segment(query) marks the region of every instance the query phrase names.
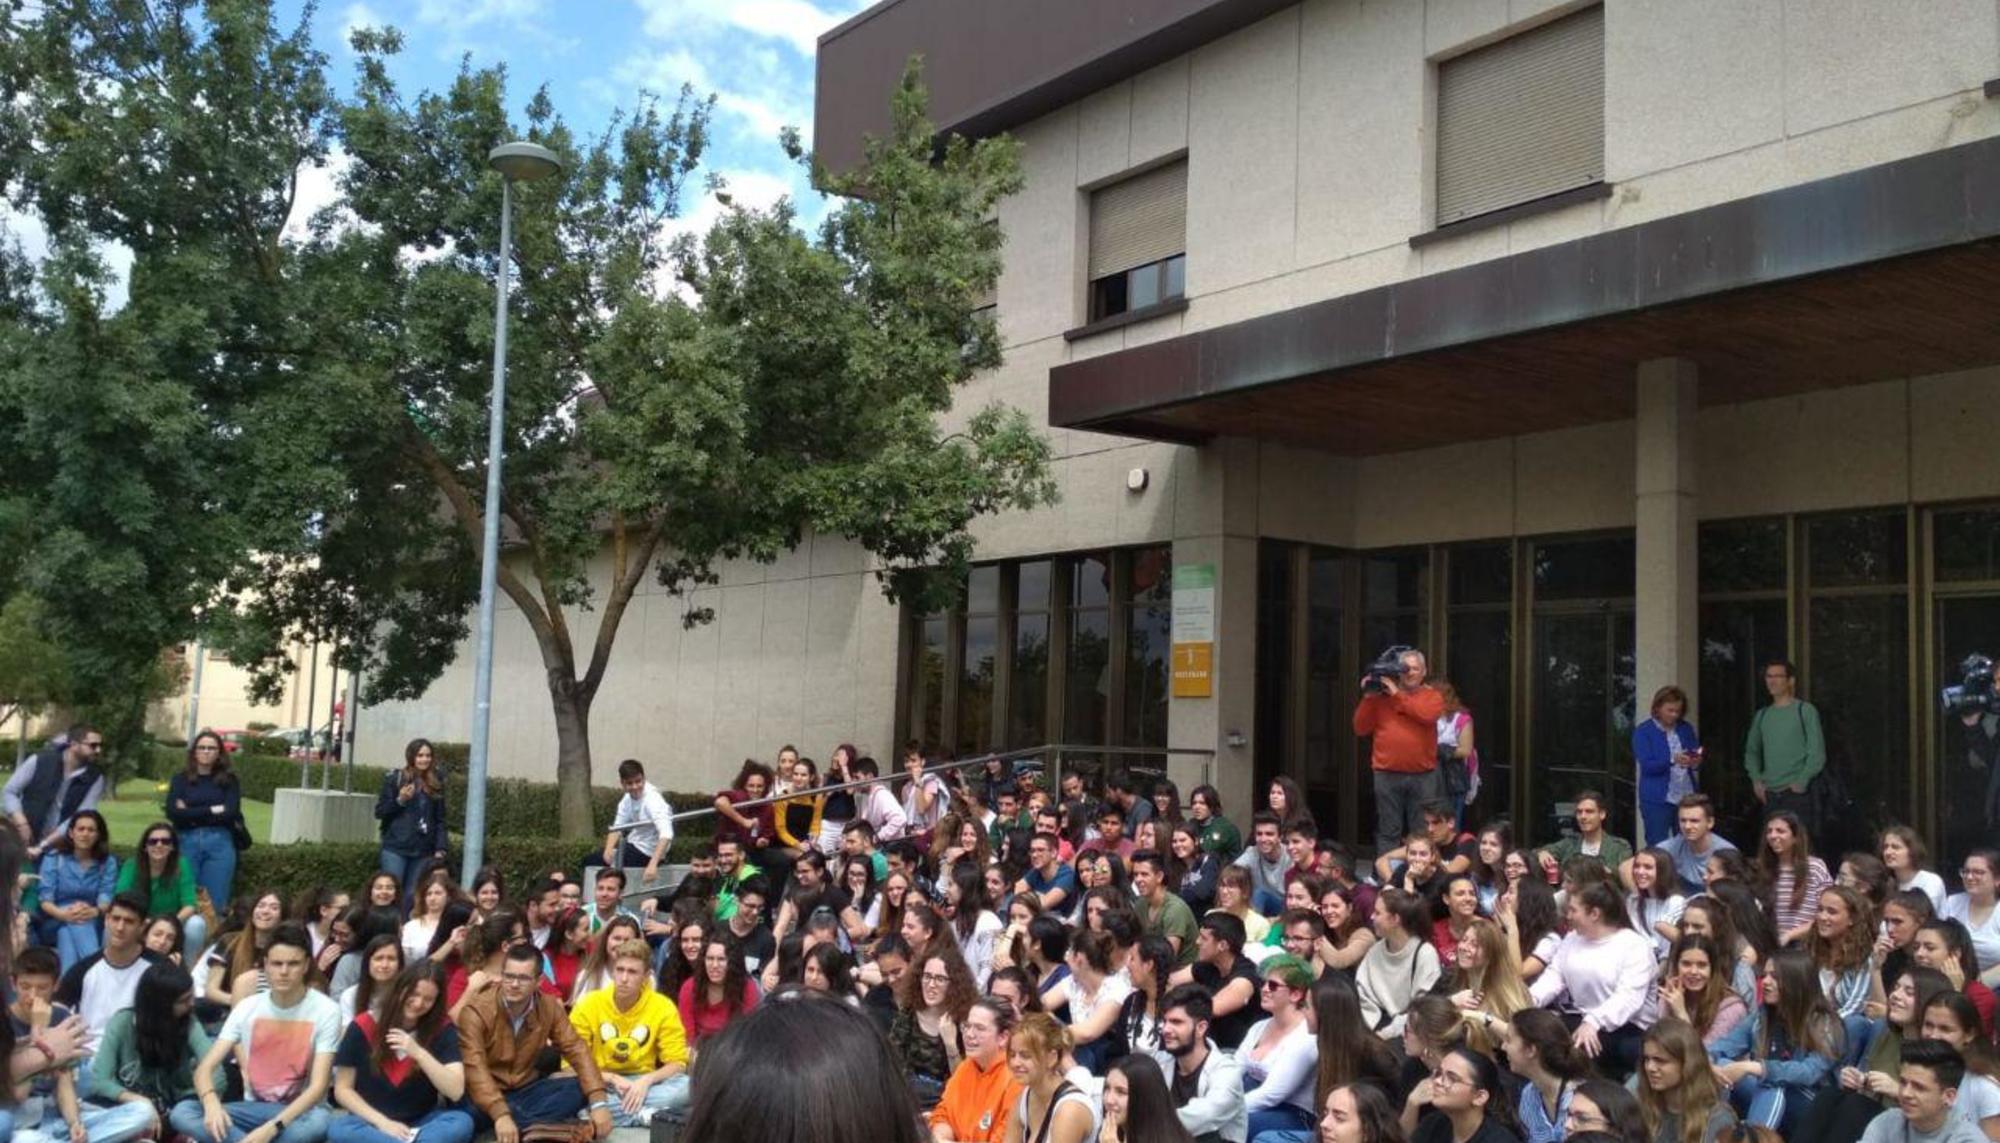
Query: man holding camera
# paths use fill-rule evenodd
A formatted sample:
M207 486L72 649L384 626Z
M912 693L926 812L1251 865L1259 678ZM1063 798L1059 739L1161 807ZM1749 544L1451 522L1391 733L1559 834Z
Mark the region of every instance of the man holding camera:
M1352 718L1356 736L1372 736L1371 760L1376 808L1377 851L1385 853L1422 829L1422 804L1442 796L1438 786L1437 721L1443 710L1443 696L1425 683L1427 672L1425 655L1411 648L1399 647L1384 653L1383 664L1393 655L1401 667L1401 674L1374 668L1362 681L1363 695Z

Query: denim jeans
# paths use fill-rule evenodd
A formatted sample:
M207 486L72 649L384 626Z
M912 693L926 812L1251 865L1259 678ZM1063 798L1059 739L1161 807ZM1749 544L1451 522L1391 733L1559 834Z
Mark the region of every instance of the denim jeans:
M233 893L233 880L238 857L231 831L227 826L205 826L179 832L181 854L191 868L197 885L207 892L217 915L225 913Z
M254 1101L229 1102L223 1105L232 1124L227 1135L220 1140L210 1134L205 1123L202 1102L188 1098L175 1105L169 1116L171 1130L187 1136L196 1143L238 1143L248 1133L278 1117L288 1104ZM331 1116L325 1106L317 1106L287 1124L277 1137L276 1143L321 1143L326 1137Z
M155 1123L151 1104L122 1102L109 1107L101 1107L86 1103L81 1104L80 1115L89 1143L129 1143L150 1131ZM12 1124L11 1130L0 1132L0 1138L18 1139L25 1143L67 1143L69 1134L52 1097L29 1097L6 1115Z
M193 964L198 953L205 947L208 933L207 922L201 913L197 912L182 920L183 934L183 963Z
M585 1106L583 1094L575 1074L550 1075L524 1087L503 1093L506 1103L517 1128L524 1128L537 1123L563 1122L575 1119ZM492 1131L492 1124L481 1112L475 1119L477 1130L482 1133Z
M1286 1103L1275 1107L1248 1112L1246 1140L1250 1143L1256 1143L1260 1140L1278 1132L1308 1131L1314 1126L1313 1117L1293 1104Z
M1646 838L1641 847L1659 846L1677 833L1676 816L1679 809L1671 802L1640 801L1640 810Z
M650 1124L654 1112L662 1110L686 1110L689 1104L689 1076L685 1072L653 1084L647 1091L641 1110L631 1113L623 1110L622 1106L611 1111L614 1127L642 1127ZM607 1087L607 1097L617 1102L621 1096Z
M98 952L101 947L101 935L98 921L94 919L86 922L63 922L55 929L54 942L62 971L66 974L76 963Z
M475 1133L471 1113L454 1108L438 1108L410 1125L418 1129L414 1143L470 1143ZM403 1143L376 1128L361 1116L351 1113L333 1117L327 1132L327 1143Z
M1766 1084L1759 1076L1745 1076L1732 1086L1728 1097L1744 1123L1772 1128L1785 1138L1790 1139L1798 1120L1814 1098L1816 1091L1777 1084Z

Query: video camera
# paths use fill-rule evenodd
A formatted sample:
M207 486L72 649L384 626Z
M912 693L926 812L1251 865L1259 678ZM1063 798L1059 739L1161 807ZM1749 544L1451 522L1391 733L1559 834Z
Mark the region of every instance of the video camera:
M1375 695L1388 693L1383 680L1399 680L1405 672L1404 657L1415 649L1405 645L1393 645L1382 652L1366 669L1360 691L1365 695Z
M1973 653L1965 658L1959 666L1960 681L1955 685L1942 688L1941 702L1946 715L1960 715L1971 712L1988 713L2000 711L2000 700L1995 697L1995 662L1985 654Z

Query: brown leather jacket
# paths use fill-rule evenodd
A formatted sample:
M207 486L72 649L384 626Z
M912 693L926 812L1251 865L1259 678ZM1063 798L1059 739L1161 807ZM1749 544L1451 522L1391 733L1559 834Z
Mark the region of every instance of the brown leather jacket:
M606 1090L590 1049L577 1037L559 1000L537 992L518 1037L502 1005L499 987L484 989L461 1009L457 1018L461 1050L471 1102L493 1123L510 1114L503 1094L528 1085L541 1078L535 1067L536 1056L545 1046L554 1045L575 1072L587 1103L603 1100Z

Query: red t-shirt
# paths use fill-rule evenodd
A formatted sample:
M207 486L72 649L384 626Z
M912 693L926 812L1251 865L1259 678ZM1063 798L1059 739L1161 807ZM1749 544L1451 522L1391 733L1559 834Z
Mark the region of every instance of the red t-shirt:
M744 1001L739 1011L733 1013L724 1005L711 1006L698 1002L696 988L698 981L692 977L682 983L678 998L678 1006L683 1026L689 1043L694 1044L719 1031L734 1017L752 1011L758 1003L759 991L755 983L745 980Z

